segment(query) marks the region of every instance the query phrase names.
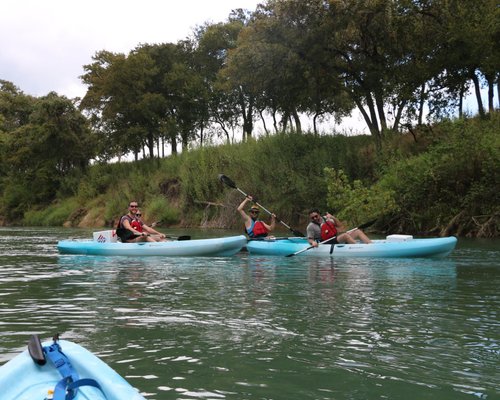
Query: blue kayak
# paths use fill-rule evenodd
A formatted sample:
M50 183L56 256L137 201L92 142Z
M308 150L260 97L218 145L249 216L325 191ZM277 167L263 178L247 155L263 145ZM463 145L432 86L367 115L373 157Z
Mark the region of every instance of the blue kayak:
M104 242L89 240L63 240L58 242L57 247L60 253L65 254L77 254L107 256L171 256L175 257L188 256L232 256L239 252L246 244L247 241L244 235L215 238L190 240L157 242L124 243L118 242Z
M29 348L0 367L0 396L2 400L54 400L65 399L84 400L88 399L97 400L145 400L145 398L123 378L111 368L97 357L82 347L69 341L61 340L50 342L41 343L35 334L30 340Z
M455 248L457 241L457 237L425 238L414 238L410 235L390 235L385 239L375 240L370 244L359 243L353 244L321 244L316 248L310 248L310 245L306 239L297 237L260 240L249 240L246 247L249 253L259 255L288 256L294 255L312 257L377 257L381 258L402 257L445 257Z

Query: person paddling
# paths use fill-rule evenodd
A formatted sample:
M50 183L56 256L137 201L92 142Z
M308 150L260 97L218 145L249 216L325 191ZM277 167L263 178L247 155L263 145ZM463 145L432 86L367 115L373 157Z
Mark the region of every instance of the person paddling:
M309 212L310 222L307 227L307 238L312 247L317 247L318 243L330 239L326 244L348 243L352 244L356 243L356 239L360 240L364 243L368 244L372 242L364 232L360 229L356 229L352 231L346 232L342 223L335 217L329 213L326 214L323 221L318 209L313 209Z
M247 195L237 209L241 215L245 225L245 232L250 239L267 237L269 233L274 230L276 222L276 217L275 213L271 214L271 223L267 224L260 220L258 218L260 211L259 207L255 205L252 205L249 211L250 216L243 210L248 201L254 201L251 195Z
M150 242L165 241L165 235L146 225L136 214L139 206L136 201L130 201L128 208L129 212L125 215L121 217L116 230L116 233L120 238L122 242L130 243L139 242ZM149 236L154 235L156 236Z

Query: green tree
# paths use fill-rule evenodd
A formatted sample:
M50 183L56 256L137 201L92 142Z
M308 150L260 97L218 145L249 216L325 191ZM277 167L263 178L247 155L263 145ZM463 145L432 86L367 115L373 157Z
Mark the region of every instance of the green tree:
M219 137L223 137L227 143L231 143L232 135L237 126L240 114L235 91L227 90L227 86L219 74L227 62L228 52L236 47L239 34L244 25L242 18L230 17L228 21L215 24L204 24L196 29L193 46L194 50L194 60L198 69L204 78L205 90L207 95L208 109L208 120L207 128L215 132Z
M494 109L494 85L498 83L500 76L500 48L498 44L500 39L500 9L496 0L487 0L475 1L471 0L457 1L437 1L433 9L434 14L439 16L440 27L439 34L439 44L437 54L442 63L443 79L450 93L459 98L460 114L462 114L462 101L469 88L471 81L479 113L483 117L486 112L483 102L481 93L483 86L488 88L488 108L491 113ZM500 88L498 94L500 99Z
M95 138L91 133L86 119L77 109L73 101L52 92L46 96L33 100L29 98L32 105L28 118L16 128L2 133L2 140L4 160L3 193L3 204L9 211L10 217L18 217L32 206L48 203L55 198L63 179L76 170L84 171L95 154L94 149ZM16 97L25 95L19 93ZM19 99L16 103L23 102Z
M151 86L154 76L157 72L157 68L150 56L139 48L131 52L128 57L122 54L115 54L104 51L99 52L93 57L94 63L84 66L85 73L81 78L84 83L89 86L88 90L81 103L81 108L90 113L94 128L98 131L101 139L101 152L105 158L124 155L132 151L137 159L139 152L143 145L147 146L151 158L154 156L155 143L161 120L158 116L158 111L164 109L163 97L153 90Z

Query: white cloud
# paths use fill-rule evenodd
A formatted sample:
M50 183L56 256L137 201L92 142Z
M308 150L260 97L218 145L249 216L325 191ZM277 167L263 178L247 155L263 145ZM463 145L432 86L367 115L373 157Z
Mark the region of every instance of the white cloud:
M2 0L0 16L0 79L11 81L25 93L40 96L52 91L69 97L84 96L85 90L78 77L83 74L83 65L90 63L93 55L99 50L127 53L140 44L155 43L176 42L191 35L193 28L206 22L218 22L226 20L232 9L241 8L254 11L259 1L255 0L146 0L140 1L120 0Z

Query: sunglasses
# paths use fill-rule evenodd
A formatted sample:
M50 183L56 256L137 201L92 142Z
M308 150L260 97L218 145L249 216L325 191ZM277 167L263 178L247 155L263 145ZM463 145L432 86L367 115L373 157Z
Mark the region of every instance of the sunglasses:
M309 218L314 219L316 219L320 217L319 215L313 215Z
M250 210L250 213L254 213L257 214L261 212L257 210L256 210Z
M136 216L140 216L139 217L143 215L140 213L136 213Z
M137 208L140 206L136 205L129 205L129 208Z

